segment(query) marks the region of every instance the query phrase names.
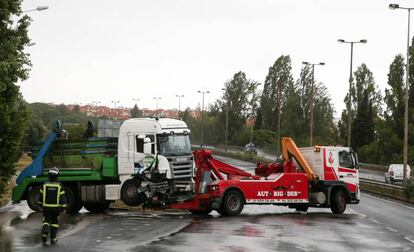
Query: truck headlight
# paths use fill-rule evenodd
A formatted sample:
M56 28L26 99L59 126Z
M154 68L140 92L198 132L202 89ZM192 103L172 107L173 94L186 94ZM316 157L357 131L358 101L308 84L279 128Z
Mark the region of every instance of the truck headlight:
M216 185L212 185L214 186L210 186L210 190L213 191L218 191L219 189L220 188Z

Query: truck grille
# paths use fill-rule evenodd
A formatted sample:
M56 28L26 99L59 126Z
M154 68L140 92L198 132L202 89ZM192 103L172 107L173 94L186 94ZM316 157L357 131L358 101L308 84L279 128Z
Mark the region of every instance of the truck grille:
M169 163L171 168L172 168L172 175L174 179L190 178L192 177L193 163L191 159L191 157L185 158L179 157L181 158L175 158L169 159ZM187 160L182 160L185 159Z

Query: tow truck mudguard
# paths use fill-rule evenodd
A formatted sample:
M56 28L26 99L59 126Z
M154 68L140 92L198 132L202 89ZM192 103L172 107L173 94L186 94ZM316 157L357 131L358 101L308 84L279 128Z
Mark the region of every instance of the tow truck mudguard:
M345 191L347 200L347 203L352 203L352 198L351 194L344 181L340 181L336 180L335 181L325 180L318 180L317 182L316 180L314 187L319 189L320 187L321 191L325 192L327 198L325 204L322 206L326 207L330 207L331 200L332 190L337 188Z

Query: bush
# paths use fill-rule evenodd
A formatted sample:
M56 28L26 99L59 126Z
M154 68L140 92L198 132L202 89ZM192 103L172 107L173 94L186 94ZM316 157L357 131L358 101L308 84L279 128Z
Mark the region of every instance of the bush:
M408 198L410 198L414 196L414 179L412 178L408 180L403 183L403 190L407 197Z

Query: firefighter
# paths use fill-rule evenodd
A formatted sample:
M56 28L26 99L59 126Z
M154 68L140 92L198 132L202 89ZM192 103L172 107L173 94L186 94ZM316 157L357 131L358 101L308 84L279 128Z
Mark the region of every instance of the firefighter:
M59 170L55 167L49 170L48 177L48 181L44 183L40 191L42 198L41 202L39 202L43 211L42 241L43 244L46 244L50 232L50 238L51 244L55 244L57 241L57 233L59 226L59 220L58 222L60 212L62 212L66 206L66 199L65 192L63 187L58 181Z

